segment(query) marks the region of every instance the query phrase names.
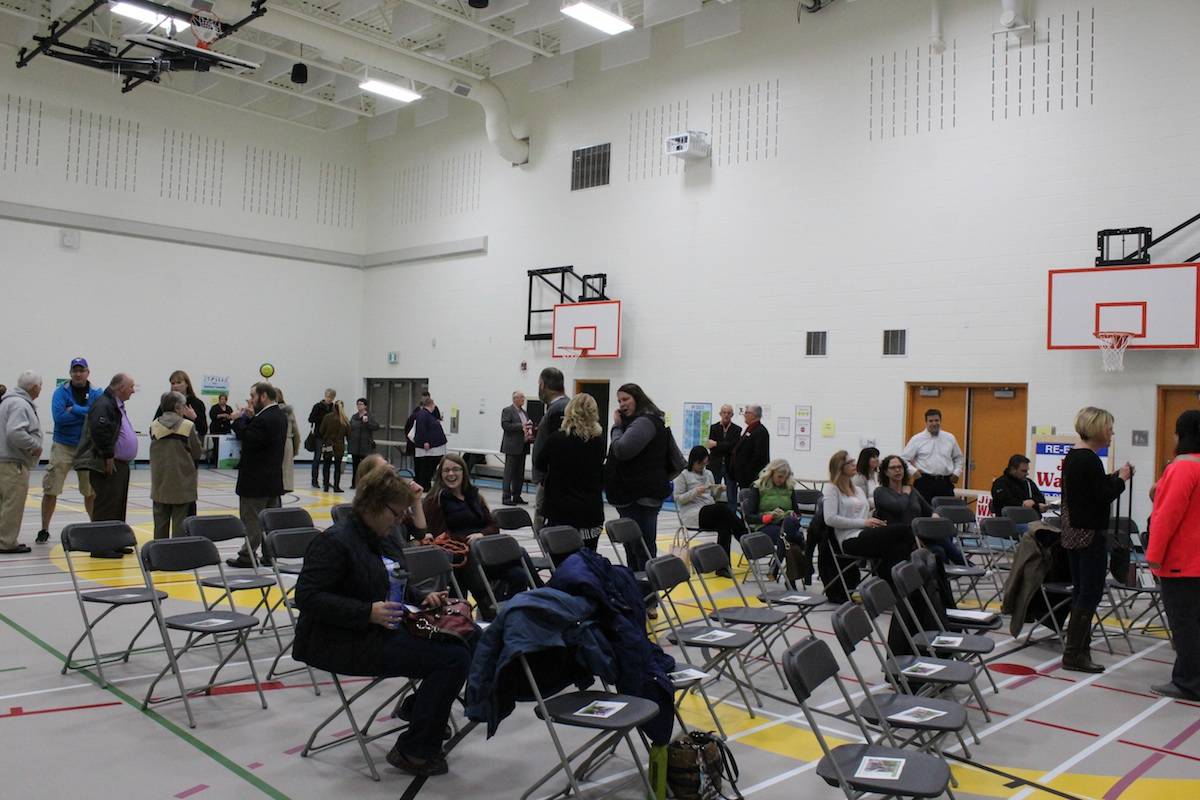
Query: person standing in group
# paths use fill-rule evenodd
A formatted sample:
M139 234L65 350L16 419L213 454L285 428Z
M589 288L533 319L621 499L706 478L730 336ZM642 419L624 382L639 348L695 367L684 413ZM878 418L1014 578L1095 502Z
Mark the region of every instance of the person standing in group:
M1107 540L1105 532L1109 524L1112 502L1124 492L1127 481L1133 476L1133 468L1128 462L1115 473L1107 475L1098 452L1112 446L1114 416L1104 409L1086 407L1077 414L1074 427L1082 442L1062 459L1062 489L1063 504L1061 545L1067 551L1070 567L1072 590L1072 603L1063 652L1062 667L1067 670L1094 673L1103 672L1105 668L1091 660L1090 647L1093 619L1104 593L1107 573Z
M863 447L856 462L856 473L852 478L852 483L863 491L868 500L869 509L874 509L874 491L880 484L879 480L880 452L876 447Z
M954 436L941 428L941 412L937 409L928 409L924 415L926 427L911 438L901 453L901 457L910 465L912 475L913 487L932 504L934 498L944 496L954 496L954 488L961 478L964 466L964 455Z
M138 444L135 431L127 413L126 404L136 391L133 377L124 373L116 373L103 393L94 400L85 423L76 455L75 468L88 470L92 487L95 493L92 517L94 521L125 521L126 517L131 462L135 460L138 452ZM112 551L108 556L119 557L127 552Z
M352 459L352 472L350 486L352 490L356 487L358 468L365 458L375 452L376 446L373 433L380 429L381 425L370 416L367 399L361 397L356 400L356 409L354 415L349 420L348 449Z
M50 458L43 480L43 495L41 503L41 527L36 538L36 543L49 543L49 526L68 473L72 470L83 426L92 403L102 392L89 384L90 371L86 359L78 357L70 361L69 380L56 388L51 399L51 410L54 427ZM94 496L88 471L76 470L77 479L87 513L91 518Z
M426 492L430 490L438 462L447 452L448 441L442 425L443 417L429 392L423 392L421 405L416 409L414 424L409 435L416 447L414 477Z
M633 519L638 525L650 557L657 556L657 519L664 499L670 491L670 482L686 464L666 426L663 413L637 384L627 383L619 387L616 393L618 408L614 411L608 456L605 466L605 490L608 499L621 517ZM646 560L641 551L626 544L627 564L635 571L643 570ZM679 468L672 471L672 464L678 464Z
M322 472L323 488L325 492L342 493L340 484L345 448L345 443L349 430L349 422L345 414L343 402L337 399L334 404L334 411L325 416L319 428L322 451ZM331 468L333 473L331 490Z
M287 433L284 443L284 455L282 465L282 472L283 488L285 494L294 492L295 456L303 446L299 433L298 423L292 406L286 403L283 391L276 386L277 401L287 420Z
M708 466L710 462L710 452L706 447L696 446L689 451L687 468L675 477L673 483L673 495L682 523L690 529L713 530L717 531L717 541L728 556L731 551L731 540L736 537L739 542L747 527L724 501L726 486L719 482ZM732 573L727 566L718 573L723 577L732 578Z
M743 415L746 425L731 452L731 467L736 485L735 496L740 489L751 488L759 478L760 474L770 461L770 439L769 430L761 423L762 409L759 404L746 405Z
M1164 608L1172 631L1175 657L1171 681L1150 687L1156 695L1200 702L1200 411L1190 410L1182 413L1176 420L1176 456L1166 469L1156 486L1146 558L1152 571L1159 577Z
M204 404L202 400L195 394L190 378L184 370L174 370L169 377L170 391L177 392L183 394L194 415L194 426L202 444L207 440L208 427ZM158 419L164 413L169 410L160 405L155 412L154 419ZM187 515L192 516L198 512L194 501L187 510ZM202 456L197 459L197 464Z
M239 498L239 514L246 532L246 540L236 558L227 559L226 563L233 567L246 568L254 566L251 556L261 545L263 535L258 515L263 509L279 507L283 489L282 466L287 424L286 416L277 403L278 396L274 387L264 381L253 385L248 403L234 423L233 431L241 443L241 455L235 492ZM270 564L266 558L259 563Z
M317 448L312 457L311 476L311 487L319 490L318 476L322 458L319 437L320 426L325 416L333 411L333 404L336 398L336 391L331 388L327 388L321 401L317 402L311 410L308 419L310 426L310 431L317 441Z
M18 554L30 552L30 547L18 542L29 485L30 470L36 466L42 452L42 431L34 402L40 394L43 382L41 376L32 371L26 371L19 376L16 388L7 391L0 399L0 554Z
M553 367L546 367L540 372L538 384L538 395L544 406L543 416L537 427L532 447L533 468L532 479L538 487L535 497L535 511L533 521L533 531L538 532L544 524L544 483L545 475L538 469L537 464L540 452L553 434L560 428L568 399L565 393L563 372Z
M153 506L154 539L163 539L181 535L183 522L197 502L197 462L202 452L202 445L195 424L196 412L183 394L177 391L168 391L162 397L158 408L165 409L151 424L149 455L151 475L151 498Z
M596 401L590 394L577 394L565 406L560 429L551 435L539 451L533 467L543 475L544 493L545 525L568 525L579 530L587 547L596 551L604 519L603 500L603 467L606 449Z
M526 400L524 393L516 390L512 395L512 404L501 410L502 443L500 448L505 458L505 463L502 490L502 505L526 505L526 501L521 497L524 483L526 456L530 450L530 444L533 438L533 426L524 408Z
M221 436L227 436L231 434L234 415L234 410L228 403L228 393L221 393L218 397L217 401L209 410L209 433L213 438L211 442L210 466L217 467L219 462L219 454L220 440L214 437Z
M742 428L732 422L734 410L730 404L723 404L719 410L719 421L711 425L706 446L709 451L708 467L712 473L715 482L725 486L725 500L729 508L736 513L738 498L738 486L732 476L730 465L732 452L742 433Z
M1030 459L1022 454L1014 454L1009 460L1004 474L994 480L991 489L992 500L991 513L996 516L1001 516L1003 509L1007 507L1022 507L1030 509L1040 514L1048 508L1044 495L1034 481L1028 477Z

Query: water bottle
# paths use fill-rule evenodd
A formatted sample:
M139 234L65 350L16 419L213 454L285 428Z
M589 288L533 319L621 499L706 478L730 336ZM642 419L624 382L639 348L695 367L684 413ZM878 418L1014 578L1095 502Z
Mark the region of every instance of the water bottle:
M388 602L403 604L405 600L405 594L409 576L408 571L401 565L384 556L383 561L388 574L389 584L387 598Z

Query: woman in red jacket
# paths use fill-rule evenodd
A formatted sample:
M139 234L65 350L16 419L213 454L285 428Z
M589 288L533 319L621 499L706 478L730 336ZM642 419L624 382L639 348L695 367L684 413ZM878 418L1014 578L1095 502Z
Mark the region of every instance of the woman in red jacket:
M1158 695L1200 702L1200 411L1190 410L1180 415L1176 423L1177 457L1168 466L1156 487L1150 526L1150 539L1146 554L1151 569L1161 580L1161 593L1167 618L1172 630L1176 653L1171 682L1150 687Z

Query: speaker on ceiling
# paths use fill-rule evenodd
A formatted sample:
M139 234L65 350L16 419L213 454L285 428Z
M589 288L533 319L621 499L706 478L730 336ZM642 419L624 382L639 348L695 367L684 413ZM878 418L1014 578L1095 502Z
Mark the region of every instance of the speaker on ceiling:
M489 0L468 0L468 5L473 8L480 9L487 8L489 5Z
M308 79L308 70L306 64L302 63L295 63L292 68L290 77L292 82L296 84L305 84Z

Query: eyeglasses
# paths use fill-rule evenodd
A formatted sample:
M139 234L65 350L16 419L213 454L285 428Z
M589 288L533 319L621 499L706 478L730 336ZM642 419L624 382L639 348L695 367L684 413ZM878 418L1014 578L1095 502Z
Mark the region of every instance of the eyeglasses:
M389 505L386 505L386 507L396 519L401 519L404 515L404 511L398 511Z
M442 474L462 473L463 469L457 466L450 466L442 468Z
M903 470L904 468L903 464L897 463L893 463L888 466L888 470Z

